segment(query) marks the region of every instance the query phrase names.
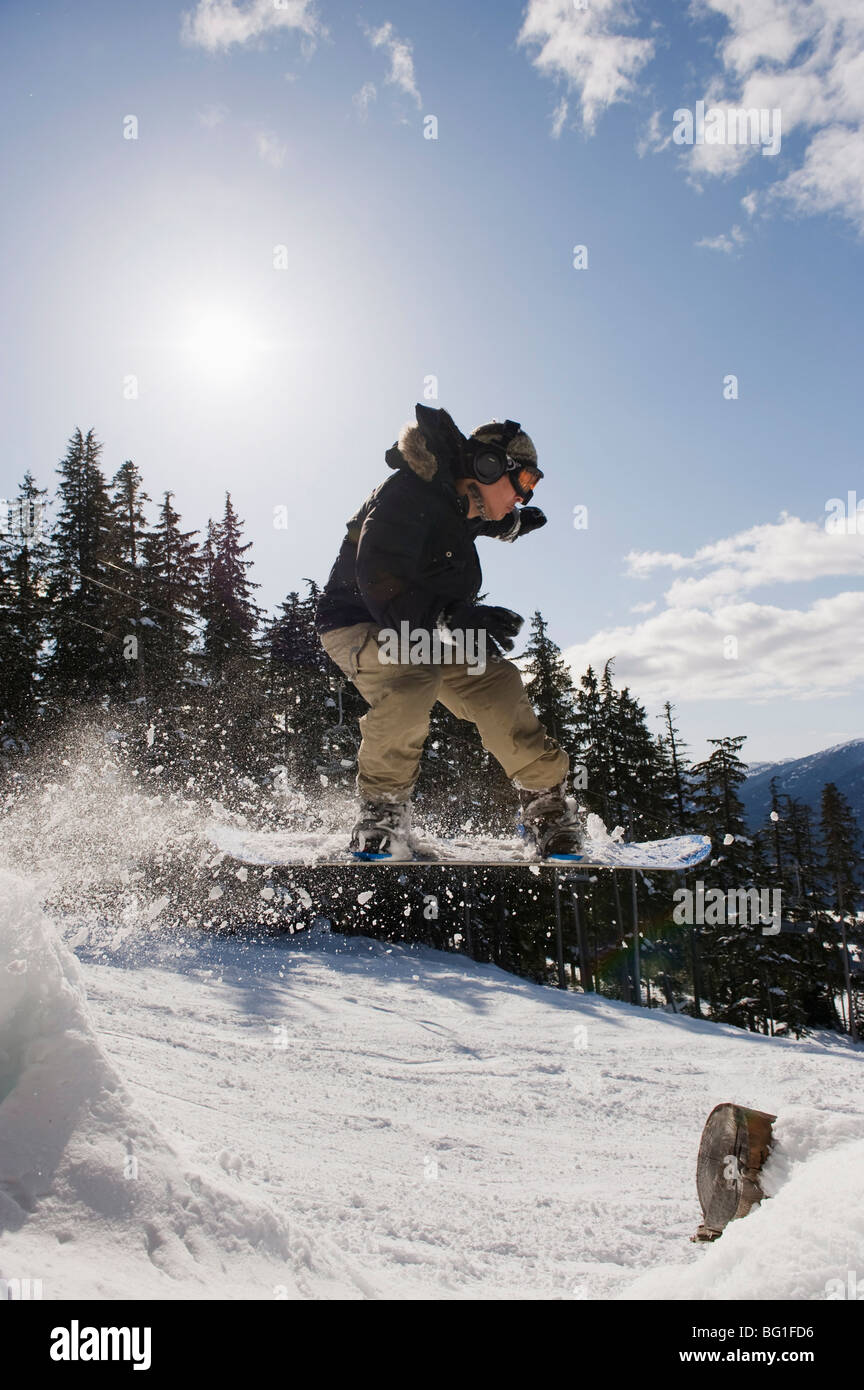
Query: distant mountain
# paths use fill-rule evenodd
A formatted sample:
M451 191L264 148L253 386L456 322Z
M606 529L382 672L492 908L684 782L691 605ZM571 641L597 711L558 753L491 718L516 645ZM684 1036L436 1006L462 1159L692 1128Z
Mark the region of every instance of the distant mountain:
M752 777L768 769L775 770L781 766L794 761L793 759L789 758L772 763L767 761L748 763L748 776ZM773 776L775 771L772 771Z
M822 788L826 782L834 782L853 807L864 830L864 739L858 739L800 758L787 759L776 763L755 762L749 765L748 776L740 791L749 824L754 829L760 826L771 810L771 779L776 778L778 794L790 796L810 806L818 813Z

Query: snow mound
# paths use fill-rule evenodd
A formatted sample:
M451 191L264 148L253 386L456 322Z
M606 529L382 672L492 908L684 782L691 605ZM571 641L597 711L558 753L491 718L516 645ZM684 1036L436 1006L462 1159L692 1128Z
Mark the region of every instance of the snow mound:
M6 871L0 871L0 1236L0 1279L41 1279L44 1298L285 1298L361 1296L369 1291L335 1251L332 1256L257 1197L219 1186L185 1162L128 1094L97 1039L88 1010L80 966L33 903L33 885Z
M696 1259L686 1264L654 1268L617 1295L624 1299L693 1300L827 1300L858 1296L864 1300L864 1205L861 1200L864 1147L860 1116L790 1108L775 1123L775 1145L762 1173L766 1199L746 1217L730 1224L717 1241L699 1248Z

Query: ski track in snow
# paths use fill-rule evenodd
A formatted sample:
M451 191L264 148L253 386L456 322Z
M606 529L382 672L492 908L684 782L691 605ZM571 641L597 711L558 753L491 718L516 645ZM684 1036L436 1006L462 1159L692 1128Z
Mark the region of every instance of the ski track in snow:
M828 1035L792 1042L534 985L462 957L328 933L263 940L181 935L152 927L112 956L80 945L77 961L36 905L32 884L3 873L0 966L0 1277L42 1278L45 1297L118 1298L825 1298L825 1281L864 1271L864 1050ZM726 1099L778 1114L777 1144L765 1172L773 1197L708 1248L688 1243L700 1219L694 1179L699 1135L711 1107ZM123 1176L132 1156L138 1176Z

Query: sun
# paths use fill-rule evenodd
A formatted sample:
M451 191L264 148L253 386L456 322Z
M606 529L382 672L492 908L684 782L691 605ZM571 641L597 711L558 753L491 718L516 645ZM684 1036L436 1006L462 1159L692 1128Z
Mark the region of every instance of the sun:
M183 361L198 375L209 380L225 380L248 374L267 345L248 316L239 311L224 306L189 311L185 318L185 332L181 335L180 344Z

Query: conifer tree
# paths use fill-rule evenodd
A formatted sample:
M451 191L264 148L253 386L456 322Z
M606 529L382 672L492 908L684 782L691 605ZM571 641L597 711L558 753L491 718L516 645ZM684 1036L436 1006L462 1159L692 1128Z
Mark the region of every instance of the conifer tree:
M147 521L143 504L151 500L143 489L141 476L135 464L130 460L126 460L117 472L111 482L111 500L116 521L117 541L121 563L129 570L136 571L141 559L141 546L147 531Z
M768 1031L794 1031L797 1035L807 1026L836 1027L836 1014L830 999L828 979L832 966L810 924L818 905L817 870L809 807L778 792L776 778L771 781L771 810L756 838L756 848L761 850L756 875L782 894L782 918L785 924L801 924L799 932L771 940L758 940L754 947L770 981L766 986L770 1007Z
M576 696L576 739L579 763L585 774L585 790L578 795L587 809L600 815L609 830L620 824L634 839L670 834L675 822L671 774L667 752L661 741L652 736L646 722L644 710L628 689L615 690L611 659L599 678L591 666L582 677ZM600 969L600 986L628 999L635 990L635 982L630 981L633 935L633 881L627 882L625 895L618 875L608 875L592 891L592 908L603 938L599 943L608 963ZM636 883L636 905L640 934L645 923L664 917L664 905L671 908L671 885L639 878ZM620 944L630 936L626 952Z
M714 852L709 865L700 876L708 887L726 892L760 885L754 881L754 847L747 828L739 790L746 777L746 767L739 755L745 736L707 740L714 747L710 757L692 768L695 792L695 818L698 829L712 838ZM761 949L759 929L723 919L707 910L705 927L696 930L703 976L713 1018L760 1030L766 1016L764 990L759 971L758 959Z
M790 798L790 834L795 874L795 891L794 896L798 915L807 918L820 907L819 878L819 866L813 820L813 811L807 804Z
M662 741L666 750L668 762L670 792L674 802L675 812L675 825L678 833L685 833L689 825L688 794L688 772L689 764L686 754L687 746L681 740L678 728L674 724L674 706L667 700L664 705Z
M860 896L860 856L859 851L861 832L855 815L847 799L832 781L823 786L820 810L820 834L825 864L824 873L826 894L830 911L850 914L854 912Z
M32 475L28 470L0 532L0 669L2 673L2 696L0 700L0 729L4 742L28 740L35 733L43 702L41 685L44 662L43 646L47 635L49 561L50 549L46 536L45 511L47 489L39 489Z
M781 823L783 814L782 809L781 798L777 789L777 778L773 776L770 782L771 802L771 809L769 815L769 826L765 828L769 833L765 836L766 840L770 837L770 853L778 883L783 881L785 862Z
M253 542L242 543L243 524L237 516L230 495L226 494L225 510L221 522L209 522L206 549L206 588L203 609L205 623L203 644L211 679L219 680L253 666L256 655L254 637L261 613L253 598L253 590L260 586L248 577L254 562L244 558Z
M790 914L800 919L807 918L820 904L819 881L820 869L814 840L811 810L807 805L789 796L772 798L772 860L776 866L778 859L782 869L777 879L782 885L789 907ZM777 822L773 821L775 811L778 817Z
M585 786L582 798L589 809L606 818L609 813L609 772L606 754L606 716L601 698L600 685L595 671L590 665L581 678L576 698L575 734L579 763L584 768Z
M714 750L707 759L693 767L692 772L696 788L695 799L700 830L711 837L718 862L716 872L724 887L741 887L750 875L752 857L744 810L738 791L747 776L746 766L738 756L747 736L708 739Z
M253 591L260 586L249 577L253 562L245 557L252 543L242 543L243 526L227 493L224 515L219 523L210 522L204 549L205 589L202 607L203 626L203 668L210 690L205 704L207 721L219 736L216 754L205 775L220 794L231 797L243 780L264 776L269 760L266 678L266 668L255 638L261 612L254 600Z
M315 631L314 617L319 591L313 581L307 581L308 593L304 600L293 590L281 605L276 617L265 626L263 641L269 660L269 694L276 725L274 753L280 765L290 771L295 782L307 787L318 785L322 777L347 784L343 762L351 762L348 739L335 732L328 738L328 732L334 724L329 662Z
M653 738L648 728L644 709L626 688L609 696L610 746L614 749L617 778L616 801L619 816L633 839L639 840L667 834L673 828L675 815L672 799L671 774L665 747L660 740Z
M620 823L623 819L619 802L620 789L623 779L623 771L621 764L623 749L618 723L617 693L614 686L612 671L613 663L611 659L606 663L600 683L600 716L601 744L604 763L605 818L615 824Z
M849 1014L849 1029L854 1040L860 1036L862 1024L862 994L852 975L852 965L848 948L848 935L856 920L861 897L860 864L859 852L861 833L857 819L847 799L832 781L823 787L820 811L820 834L824 853L825 873L825 893L830 915L838 920L840 931L840 964Z
M189 660L195 637L196 613L201 603L203 559L195 542L197 531L182 531L180 517L173 504L173 493L165 491L154 527L143 538L140 551L142 564L141 584L143 597L140 624L140 657L146 676L146 688L159 699L171 694L179 696L181 686L190 677Z
M113 616L115 628L121 633L123 663L118 669L118 695L128 698L145 691L145 664L142 646L142 609L143 605L142 546L148 528L143 505L151 500L143 489L140 473L132 460L127 460L116 473L110 485L111 505L114 517L114 542L117 554L105 557L106 568L110 573L111 590L105 590L113 595Z
M70 439L66 455L60 464L59 509L53 532L53 554L50 593L51 604L49 629L53 647L48 667L50 686L55 704L98 700L122 686L125 676L120 639L122 624L117 618L113 595L118 549L115 517L99 462L102 447L91 428L85 437L78 428Z
M539 611L535 611L531 624L531 637L524 653L527 694L547 732L563 747L568 750L572 747L575 733L575 691L569 669L562 658L560 648L548 637L548 626Z

